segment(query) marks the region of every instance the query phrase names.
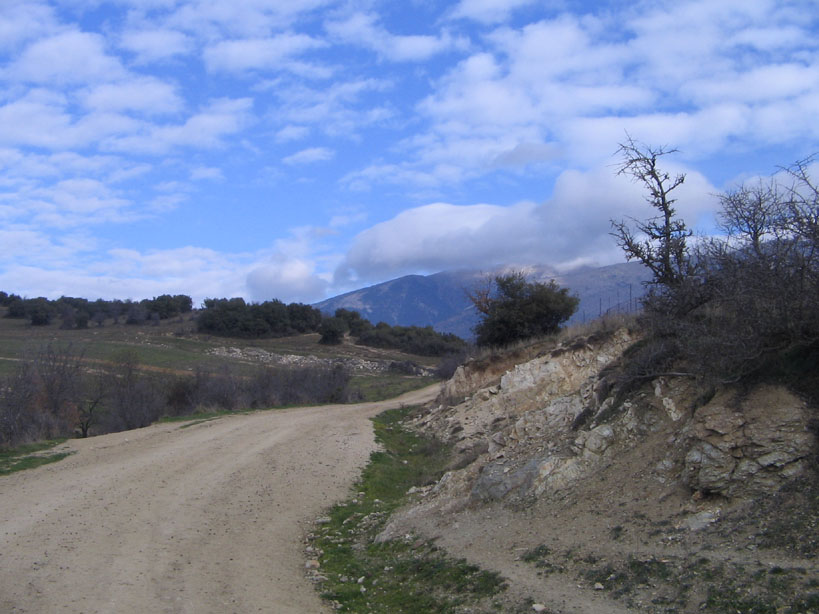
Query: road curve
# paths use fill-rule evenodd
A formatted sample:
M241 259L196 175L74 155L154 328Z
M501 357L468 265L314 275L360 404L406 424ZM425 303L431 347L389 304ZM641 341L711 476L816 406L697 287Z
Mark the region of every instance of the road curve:
M345 496L374 447L370 417L387 408L430 401L438 392L437 385L386 402L301 408L229 416L184 427L184 423L163 424L133 431L68 442L63 446L76 453L60 462L0 478L0 612L73 613L243 613L310 614L328 611L303 574L302 537L307 524L329 505Z

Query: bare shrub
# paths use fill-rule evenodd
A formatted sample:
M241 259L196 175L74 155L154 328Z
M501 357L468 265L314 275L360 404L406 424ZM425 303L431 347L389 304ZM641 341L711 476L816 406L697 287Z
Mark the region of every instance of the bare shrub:
M139 370L139 359L134 351L126 351L115 357L115 365L110 374L110 394L105 421L106 430L110 432L140 428L148 426L162 415L165 405L165 395L158 380L141 374Z
M671 368L707 379L737 381L752 375L786 372L819 351L819 254L819 191L809 173L812 157L785 169L786 181L779 179L737 188L722 195L719 219L725 236L702 242L694 254L661 246L673 233L658 237L659 247L647 253L657 256L669 251L684 261L672 261L672 274L664 275L662 267L655 271L654 284L644 300L641 321L648 339L632 356L636 377L655 375ZM654 174L645 184L650 194L649 202L656 206L657 194L663 195L656 178L669 177L652 166ZM632 243L619 236L628 257L637 257L648 265ZM665 209L664 221L673 220L673 209ZM615 237L623 228L615 225Z

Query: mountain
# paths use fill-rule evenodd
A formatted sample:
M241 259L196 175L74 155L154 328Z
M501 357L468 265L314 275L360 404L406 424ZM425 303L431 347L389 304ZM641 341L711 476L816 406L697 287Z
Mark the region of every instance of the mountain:
M441 272L428 276L410 275L340 295L314 304L323 312L331 314L340 308L354 310L373 323L385 322L391 325L414 326L433 326L437 331L454 333L464 338L472 338L472 328L479 320L467 294L487 278L512 269L508 267L489 271L467 270ZM624 263L600 267L583 267L564 273L559 273L552 268L540 265L520 268L531 280L547 282L552 279L580 298L579 308L570 322L580 322L593 319L610 310L633 311L636 307L637 300L645 292L643 282L650 279L650 274L640 263Z

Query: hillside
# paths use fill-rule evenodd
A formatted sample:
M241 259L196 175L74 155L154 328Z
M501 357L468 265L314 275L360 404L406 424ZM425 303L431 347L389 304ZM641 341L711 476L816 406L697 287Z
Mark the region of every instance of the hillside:
M259 339L240 339L196 333L195 313L159 323L138 325L115 324L108 320L101 326L93 325L86 329L62 330L57 322L44 326L31 326L27 320L3 318L4 310L0 307L0 374L6 374L33 349L49 342L73 345L84 352L85 358L90 361L108 361L123 351L132 351L146 368L182 372L193 372L198 366L214 367L229 363L241 369L262 362L297 362L299 358L313 357L317 359L347 361L354 366L358 361L386 365L394 361L411 361L432 367L437 360L433 358L406 354L399 351L360 346L349 343L338 345L325 345L317 343L321 335L316 333Z
M327 313L333 313L338 307L355 310L374 323L382 321L392 325L433 326L437 331L453 333L463 338L470 338L478 318L466 294L488 276L501 271L494 272L471 270L443 272L427 276L411 275L354 291L316 303L316 307ZM609 310L629 310L629 298L633 304L644 292L643 282L650 278L644 267L636 263L625 263L601 267L582 267L562 274L545 265L523 268L534 281L547 281L554 279L580 298L580 305L570 323L590 320Z
M144 427L160 419L282 406L382 400L430 384L438 359L418 356L391 349L358 346L350 340L336 345L322 344L318 333L249 340L214 336L196 332L195 313L146 324L126 324L109 319L90 328L67 329L57 323L35 326L21 318L0 318L0 451L31 442L66 437L96 435Z
M387 547L393 542L428 543L506 579L508 590L483 605L457 611L581 614L637 613L804 614L819 612L819 461L814 408L774 380L740 388L702 389L692 377L658 377L623 391L617 376L622 356L640 339L632 329L604 327L591 334L538 342L503 353L490 354L465 364L444 387L436 403L417 410L403 425L454 446L454 456L446 473L437 481L411 490L408 503L390 518L373 541Z

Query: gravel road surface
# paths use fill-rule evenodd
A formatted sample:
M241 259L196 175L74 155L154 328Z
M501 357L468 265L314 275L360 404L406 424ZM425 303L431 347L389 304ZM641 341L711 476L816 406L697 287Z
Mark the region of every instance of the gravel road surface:
M68 442L60 447L75 453L60 462L0 478L0 612L65 613L310 613L329 612L305 578L302 538L310 523L323 509L344 497L374 448L370 417L387 408L430 401L439 391L436 385L387 402L303 408L229 416L205 422L162 424L127 432Z

